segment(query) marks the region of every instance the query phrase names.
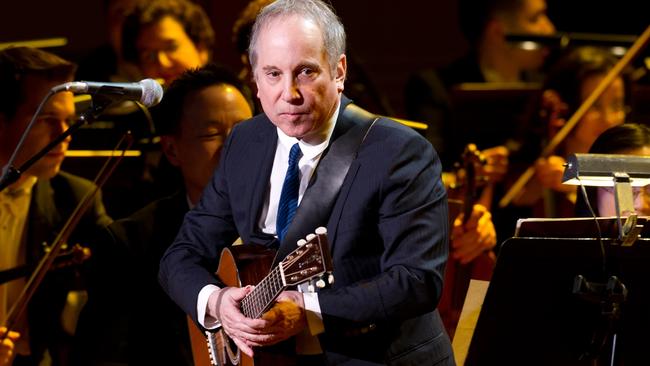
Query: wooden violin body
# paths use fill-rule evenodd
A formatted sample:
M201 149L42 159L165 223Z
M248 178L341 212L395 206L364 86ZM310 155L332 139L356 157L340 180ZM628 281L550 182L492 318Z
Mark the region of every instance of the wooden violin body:
M452 241L450 239L450 254L447 262L443 287L443 291L438 308L447 332L452 340L460 316L469 285L470 279L490 281L496 258L493 251L486 251L465 265L453 257ZM462 164L457 164L455 182L448 191L449 199L449 226L453 227L454 222L461 212L463 215L463 225L467 222L471 214L478 195L478 189L482 178L477 176L477 167L483 164L480 154L475 145L471 144L466 147L462 157Z

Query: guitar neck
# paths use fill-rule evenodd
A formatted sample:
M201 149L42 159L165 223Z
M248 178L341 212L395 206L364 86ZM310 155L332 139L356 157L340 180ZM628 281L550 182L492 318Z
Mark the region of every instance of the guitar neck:
M242 313L247 317L252 318L258 318L271 306L273 302L286 287L281 268L281 264L274 269L255 287L253 291L246 296L242 301L241 306Z

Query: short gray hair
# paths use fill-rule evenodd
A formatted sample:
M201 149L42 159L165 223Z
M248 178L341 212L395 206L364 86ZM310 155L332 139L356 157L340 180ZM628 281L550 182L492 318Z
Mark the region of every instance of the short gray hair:
M346 36L344 28L340 20L329 5L320 0L277 0L263 8L257 17L252 30L249 48L249 58L253 72L257 61L256 44L261 30L274 19L293 15L297 15L314 22L322 32L324 45L331 71L334 76L340 55L345 54L346 40Z

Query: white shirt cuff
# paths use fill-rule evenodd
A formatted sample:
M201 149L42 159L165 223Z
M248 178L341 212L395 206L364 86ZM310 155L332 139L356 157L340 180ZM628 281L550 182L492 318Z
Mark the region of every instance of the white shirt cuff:
M206 329L215 329L221 326L220 322L215 318L207 314L206 313L209 296L216 291L221 290L218 286L210 284L202 288L198 295L197 306L197 314L198 322Z
M324 332L324 324L322 319L322 315L318 298L318 294L313 292L304 292L303 295L306 316L310 333L314 336L320 334Z

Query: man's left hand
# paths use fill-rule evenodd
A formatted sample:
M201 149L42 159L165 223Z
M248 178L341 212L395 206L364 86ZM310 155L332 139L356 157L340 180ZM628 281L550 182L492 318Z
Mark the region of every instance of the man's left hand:
M302 293L295 291L284 291L278 297L276 302L272 308L262 315L262 319L270 322L270 325L261 331L264 336L256 345L271 345L287 339L301 332L307 325L304 307L304 301Z

